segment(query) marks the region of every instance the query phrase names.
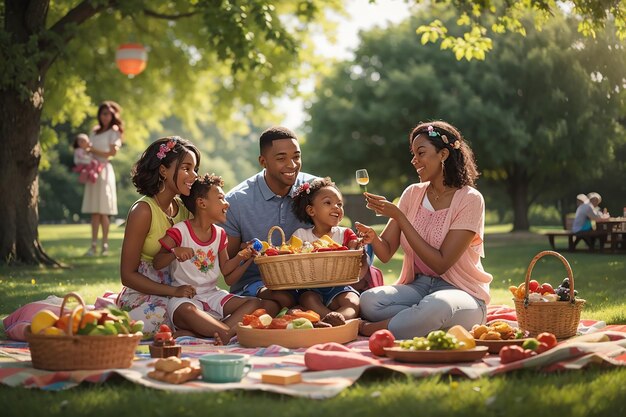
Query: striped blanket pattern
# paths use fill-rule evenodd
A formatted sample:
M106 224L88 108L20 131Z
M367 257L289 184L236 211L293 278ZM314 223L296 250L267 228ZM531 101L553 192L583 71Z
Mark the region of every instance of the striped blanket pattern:
M603 322L582 319L578 330L580 334L601 332L606 334L610 341L599 343L577 342L575 338L560 344L555 348L542 354L521 361L503 365L497 355L489 355L480 361L468 363L436 364L401 363L385 358L381 359L380 364L320 372L308 371L304 363L304 349L288 349L278 346L263 348L244 348L235 343L224 346L214 346L211 340L185 337L176 341L183 346L183 355L195 362L202 354L218 352L245 353L251 355L252 371L239 383L214 384L198 380L179 385L166 384L146 377L153 361L147 353L147 345L140 345L131 368L89 371L56 372L33 369L30 363L30 355L26 344L0 341L0 383L14 387L37 388L45 390L59 390L71 388L83 383L101 383L116 375L138 384L157 389L180 392L221 391L236 389L245 390L259 390L294 396L322 399L335 396L355 382L366 372L383 369L391 373L398 372L416 377L425 377L438 374L460 375L471 379L501 374L521 369L536 369L543 372L549 372L582 369L592 364L602 366L626 366L626 325L605 326ZM303 382L286 386L261 383L261 373L270 369L284 369L302 372ZM488 321L505 320L515 325L515 311L505 306L492 306L488 312ZM354 352L370 357L366 338L347 344Z

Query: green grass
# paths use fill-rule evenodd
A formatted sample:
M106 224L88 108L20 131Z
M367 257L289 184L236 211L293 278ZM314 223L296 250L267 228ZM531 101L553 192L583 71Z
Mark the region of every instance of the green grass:
M119 291L121 285L119 275L119 255L124 229L113 225L110 234L110 257L83 257L91 242L90 225L78 225L40 226L39 231L41 240L45 250L52 257L65 263L70 268L37 268L21 266L17 267L0 266L0 316L5 316L20 306L31 301L43 299L52 294L62 296L70 291L76 291L84 297L85 301L91 303L106 290Z
M472 381L467 379L444 376L417 379L378 371L366 374L353 386L334 398L322 402L256 392L238 392L187 394L176 394L147 389L117 378L100 385L84 384L68 391L56 392L0 387L0 403L4 404L2 415L85 415L118 416L132 413L136 416L182 416L216 412L222 415L264 416L268 414L286 416L350 415L377 416L382 414L392 416L415 415L426 416L475 416L500 415L508 417L568 415L572 416L625 415L626 369L604 369L595 367L583 371L545 374L533 371L525 371ZM27 302L42 299L51 294L61 296L69 291L77 291L90 303L106 289L119 290L119 253L123 228L112 227L111 257L82 258L90 242L89 225L40 226L41 241L51 256L71 265L71 269L52 269L25 267L0 267L0 316L4 316ZM626 258L623 254L601 254L578 252L565 254L572 267L579 295L587 301L582 317L603 320L610 324L626 323L626 288L623 284ZM534 255L548 248L546 237L530 233L516 234L507 233L511 226L487 227L485 269L494 275L492 287L492 304L512 304L508 286L522 283L528 264ZM565 277L565 269L555 257L544 257L535 267L531 276L539 281L557 284ZM398 253L388 264L380 265L389 284L397 277L401 264L401 257Z

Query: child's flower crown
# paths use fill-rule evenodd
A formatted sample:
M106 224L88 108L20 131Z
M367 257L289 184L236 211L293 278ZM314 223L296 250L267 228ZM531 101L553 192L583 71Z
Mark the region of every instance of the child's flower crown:
M292 198L296 198L297 197L301 194L303 193L310 194L311 190L311 185L309 182L305 182L297 188Z
M457 150L460 149L461 145L460 140L453 139L453 143L450 143L446 135L442 135L437 131L433 129L435 128L431 125L428 125L427 129L428 131L428 136L431 137L435 137L439 136L444 143L452 148Z
M162 160L170 150L174 148L178 139L178 137L172 137L166 142L168 143L164 143L159 146L159 150L156 155L156 157L160 160Z

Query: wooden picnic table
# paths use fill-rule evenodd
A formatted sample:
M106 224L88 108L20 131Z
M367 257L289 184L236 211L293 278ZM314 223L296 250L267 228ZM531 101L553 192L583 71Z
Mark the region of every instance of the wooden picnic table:
M592 230L575 233L571 230L563 229L565 230L553 230L542 233L547 236L551 247L554 251L559 251L555 243L555 237L563 237L568 239L567 251L575 251L578 244L582 241L585 243L590 251L595 251L595 245L596 239L599 243L599 250L602 251L609 238L609 233L601 230Z
M626 217L611 217L609 218L596 220L596 230L608 233L606 242L611 244L611 250L626 250Z

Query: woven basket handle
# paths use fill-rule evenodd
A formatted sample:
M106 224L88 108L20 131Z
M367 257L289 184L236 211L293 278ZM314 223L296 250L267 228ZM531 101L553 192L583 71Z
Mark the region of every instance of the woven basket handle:
M569 280L570 297L570 301L573 305L575 303L574 288L574 278L573 273L571 267L569 263L562 255L557 252L553 251L542 251L533 257L527 269L525 279L525 297L524 302L527 306L529 302L529 283L532 271L534 267L538 260L545 256L550 255L555 257L561 261L565 267Z
M270 228L268 232L267 241L271 246L272 244L271 237L274 231L277 230L280 232L281 237L282 241L281 246L285 244L286 242L285 235L283 229L279 226L274 226Z
M82 308L80 315L79 322L81 321L83 316L85 312L85 305L84 301L80 295L74 292L70 292L64 296L61 306L60 310L60 314L61 318L64 315L65 305L68 299L74 298L80 303L72 311L70 315L70 319L69 319L67 332L69 336L73 336L73 325L74 317L78 315L77 311Z

